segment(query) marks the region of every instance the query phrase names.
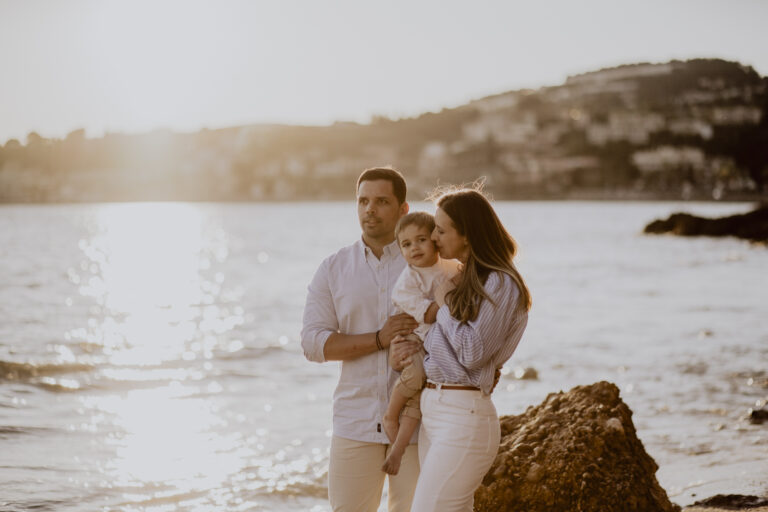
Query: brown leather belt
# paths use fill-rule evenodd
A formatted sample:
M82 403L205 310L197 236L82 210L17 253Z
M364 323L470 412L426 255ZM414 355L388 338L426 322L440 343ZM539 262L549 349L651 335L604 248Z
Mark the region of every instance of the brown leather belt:
M480 391L480 388L471 386L461 385L449 385L445 384L439 385L428 381L425 385L426 388L434 389L453 390L463 390Z

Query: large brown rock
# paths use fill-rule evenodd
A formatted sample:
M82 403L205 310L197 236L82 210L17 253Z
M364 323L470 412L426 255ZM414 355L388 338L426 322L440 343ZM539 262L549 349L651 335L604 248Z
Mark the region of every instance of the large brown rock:
M610 382L599 382L589 386L578 386L567 392L552 393L537 407L530 406L522 415L501 417L502 440L498 455L475 496L475 510L483 512L509 511L532 512L572 511L587 512L628 512L679 511L679 507L671 503L654 476L658 466L645 451L631 420L632 412L619 396L619 389Z

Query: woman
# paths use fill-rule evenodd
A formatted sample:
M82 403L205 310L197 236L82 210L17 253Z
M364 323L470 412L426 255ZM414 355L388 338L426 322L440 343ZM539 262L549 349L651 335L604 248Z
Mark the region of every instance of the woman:
M497 371L511 356L520 340L527 323L527 314L531 304L530 293L513 263L517 245L501 223L487 199L478 190L462 189L443 194L437 201L436 226L432 236L443 259L459 259L463 265L463 272L455 278L455 288L438 294L439 309L436 322L425 337L424 346L428 354L424 361L427 383L421 398L422 420L418 445L421 468L411 512L472 511L474 494L497 454L500 438L499 419L490 397Z

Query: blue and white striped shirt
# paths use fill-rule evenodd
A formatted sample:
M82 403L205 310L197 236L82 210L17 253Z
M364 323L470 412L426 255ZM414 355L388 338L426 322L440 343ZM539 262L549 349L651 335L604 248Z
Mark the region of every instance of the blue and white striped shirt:
M524 307L516 307L520 294L518 287L509 275L499 272L492 272L487 279L483 289L493 302L483 299L476 320L463 323L451 316L447 304L439 309L436 322L427 334L424 343L427 354L424 363L427 379L437 383L477 386L486 394L491 393L496 369L501 367L513 354L527 325L528 313Z

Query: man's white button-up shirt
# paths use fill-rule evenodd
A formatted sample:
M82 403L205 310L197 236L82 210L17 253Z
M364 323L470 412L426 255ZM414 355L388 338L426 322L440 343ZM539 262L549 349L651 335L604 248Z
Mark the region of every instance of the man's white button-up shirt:
M324 347L329 336L335 332L351 335L375 332L382 328L388 317L396 313L390 297L395 284L406 264L395 241L384 248L382 256L378 259L361 239L325 259L317 270L309 287L303 318L301 341L305 356L312 362L325 362ZM380 425L386 409L390 393L398 376L388 365L388 350L382 350L354 359L341 362L341 374L334 394L333 417L333 432L335 436L353 440L389 444L388 440Z

